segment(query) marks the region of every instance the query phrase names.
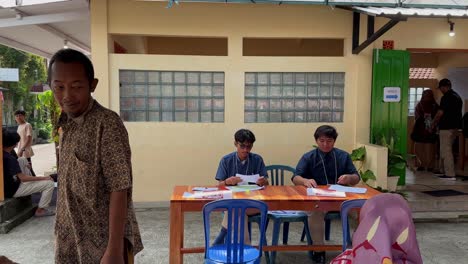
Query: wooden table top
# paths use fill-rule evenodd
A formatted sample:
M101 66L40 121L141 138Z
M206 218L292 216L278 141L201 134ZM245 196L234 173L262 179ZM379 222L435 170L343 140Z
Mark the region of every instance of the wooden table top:
M265 186L264 189L255 191L239 192L233 192L233 199L252 199L264 201L307 201L343 201L355 199L368 199L381 193L367 185L357 186L367 189L367 192L363 194L350 193L346 193L346 197L335 197L313 196L307 196L306 189L304 186L294 186L289 185L285 186ZM188 203L202 201L209 201L214 199L205 199L183 198L184 192L193 192L192 189L197 186L175 186L171 198L171 202L177 202ZM320 186L317 188L328 189L328 186ZM220 187L219 190L227 190L223 187Z

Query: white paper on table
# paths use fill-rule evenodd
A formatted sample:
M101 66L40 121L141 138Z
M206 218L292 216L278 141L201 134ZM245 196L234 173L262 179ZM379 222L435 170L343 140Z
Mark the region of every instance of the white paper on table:
M239 177L242 179L242 182L238 183L238 185L248 185L249 183L256 184L257 180L261 177L260 176L259 174L251 175L247 175L237 174L234 176Z
M329 190L322 189L316 188L307 188L307 195L312 196L319 196L338 197L346 197L346 193L345 192Z
M260 190L264 189L264 186L252 185L239 185L235 186L227 186L225 187L235 193L236 192L246 192Z
M232 199L233 196L232 191L228 190L222 190L218 191L201 191L192 193L188 192L184 192L183 197L184 198L204 199Z
M192 191L206 191L204 192L211 191L217 191L218 189L218 187L194 187L193 186Z
M338 191L352 193L363 194L367 192L367 190L366 188L358 187L351 187L339 185L331 185L329 188L329 190L333 190Z

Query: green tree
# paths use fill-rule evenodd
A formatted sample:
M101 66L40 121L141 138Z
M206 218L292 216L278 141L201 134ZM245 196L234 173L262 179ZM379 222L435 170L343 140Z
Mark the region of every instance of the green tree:
M19 68L19 82L4 82L3 86L9 90L4 93L5 97L5 100L9 100L12 102L10 112L22 108L28 113L28 120L32 122L32 114L35 108L37 99L35 95L29 93L31 86L37 83L46 83L47 78L46 67L46 62L44 58L28 53L11 48L6 46L0 45L0 67L9 68Z

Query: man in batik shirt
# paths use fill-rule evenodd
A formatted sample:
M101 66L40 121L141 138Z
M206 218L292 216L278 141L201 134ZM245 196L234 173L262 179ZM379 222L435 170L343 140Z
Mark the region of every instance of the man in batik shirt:
M143 248L133 208L132 195L132 178L131 155L127 132L120 118L116 113L105 108L92 98L91 94L96 87L98 80L94 78L94 71L91 61L80 52L70 49L64 49L57 52L50 61L48 76L51 88L57 101L63 110L60 126L63 130L63 136L61 142L58 177L59 188L55 231L56 239L56 263L111 264L132 263L134 254L138 253Z

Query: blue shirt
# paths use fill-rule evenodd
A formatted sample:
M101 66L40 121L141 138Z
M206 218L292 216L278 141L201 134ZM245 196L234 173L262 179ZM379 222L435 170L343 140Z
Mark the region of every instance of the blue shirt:
M297 175L301 176L308 179L314 179L318 185L335 184L340 176L344 174L354 174L359 175L348 153L339 149L335 148L328 153L324 153L318 149L313 150L304 154L298 163L296 169L296 174L292 178Z
M243 165L238 156L236 151L223 157L220 162L216 175L215 179L219 181L223 181L232 176L235 176L236 174L249 175L259 174L261 176L268 177L264 162L261 156L250 152L248 156Z
M3 161L4 183L4 188L5 198L9 198L13 197L19 187L21 182L20 180L17 176L17 174L21 173L21 170L18 162L16 158L14 157L9 153L5 151L3 151Z

